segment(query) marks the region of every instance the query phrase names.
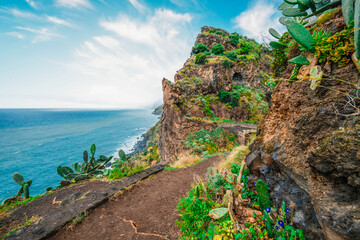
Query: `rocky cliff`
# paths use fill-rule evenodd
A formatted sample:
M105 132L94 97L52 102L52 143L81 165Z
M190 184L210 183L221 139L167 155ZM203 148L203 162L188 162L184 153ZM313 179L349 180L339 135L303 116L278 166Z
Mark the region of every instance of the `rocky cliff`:
M219 122L228 121L248 122L255 123L265 114L267 107L265 92L266 88L260 83L264 73L270 69L270 57L263 47L254 41L235 34L230 34L223 30L210 27L203 27L196 40L191 56L176 74L173 82L166 79L162 80L164 109L160 123L160 137L159 150L163 162L173 162L180 153L187 150L183 143L190 133L203 129L210 130L215 128ZM219 91L228 94L229 100L236 99L236 103L227 103L219 98ZM220 44L224 48L222 54L212 54L214 47ZM202 54L206 55L206 61L202 63L197 63L197 57Z
M304 55L310 60L309 66L303 66L300 70L299 80L295 82L286 81L290 75L290 66L281 75L284 79L278 84L273 93L269 111L258 127L258 133L256 141L251 147L252 152L247 156L247 164L251 171L258 177L266 180L271 190L271 197L277 207L284 201L288 204L293 201L295 205L294 224L305 230L310 239L360 239L360 141L359 94L360 74L350 57L354 49L348 53L341 52L344 62L341 64L332 59L320 62L318 57L308 53ZM313 32L319 29L325 30L332 36L344 36L343 42L346 43L346 26L340 10L332 11L331 19L323 23L317 22L308 28ZM311 82L310 69L317 65L324 75L316 89L311 90ZM300 52L298 46L293 45L291 49L287 51L287 59L294 57L296 52ZM346 45L350 46L351 42Z

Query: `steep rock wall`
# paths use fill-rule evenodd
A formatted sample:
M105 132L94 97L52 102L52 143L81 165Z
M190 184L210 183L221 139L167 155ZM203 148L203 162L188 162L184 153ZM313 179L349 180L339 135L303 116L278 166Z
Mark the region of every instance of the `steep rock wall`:
M162 80L164 109L160 122L160 136L159 149L162 161L167 163L175 160L178 154L184 151L184 141L191 132L198 131L203 128L209 130L216 128L216 122L209 120L211 116L223 119L227 119L241 122L249 119L249 104L245 102L240 102L239 106L233 107L223 103L216 99L217 93L221 90L231 91L234 85L253 86L261 86L260 81L260 76L261 72L268 71L270 64L268 56L264 52L261 56L260 61L255 62L238 60L234 62L230 62L227 68L223 63L225 58L222 56L211 56L206 64L202 65L194 64L195 56L190 57L176 74L173 82L166 79ZM201 32L197 38L196 43L204 43L210 50L214 44L221 43L227 52L236 49L226 37L208 33L209 29L217 30L210 27L203 27ZM205 110L202 98L207 98L209 103L208 110Z
M326 76L321 82L321 86L314 91L310 90L309 68L303 67L300 72L305 76L304 80L290 83L285 80L280 82L273 92L270 110L258 127L259 131L256 141L251 147L251 152L247 158L247 165L255 175L266 180L271 190L271 197L278 208L283 200L286 204L295 203L295 211L294 224L300 228L304 229L309 239L360 239L360 122L358 113L354 105L359 105L359 100L356 100L356 94L360 81L360 75L354 64L350 61L346 66L340 68L334 63L328 62L320 65ZM344 25L343 18L338 18L328 24L331 31ZM355 100L345 96L344 92L354 94ZM315 59L309 65L314 65Z

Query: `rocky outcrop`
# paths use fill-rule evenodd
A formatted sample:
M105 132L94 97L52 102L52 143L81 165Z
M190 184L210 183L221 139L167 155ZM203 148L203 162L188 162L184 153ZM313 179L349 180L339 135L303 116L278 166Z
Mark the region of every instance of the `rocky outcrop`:
M249 169L257 176L266 180L271 189L271 197L278 208L283 200L286 204L295 203L295 211L294 224L305 231L309 239L360 239L360 121L357 107L360 102L356 96L356 92L359 88L360 75L353 63L349 62L345 67L339 68L336 63L327 62L320 65L326 77L321 80L321 86L314 91L310 90L310 81L306 77L301 81L290 83L286 81L281 81L273 92L270 110L258 127L259 131L256 141L251 147L251 152L246 159ZM305 66L300 71L305 75L309 72ZM335 24L339 25L343 20L336 19Z
M161 104L161 105L154 109L152 113L152 114L157 115L161 115L163 112L163 104Z
M211 118L225 119L242 122L247 120L251 117L249 111L250 106L248 101L240 101L238 106L231 107L219 101L217 95L220 90L231 91L235 85L260 87L261 73L268 71L270 64L269 58L264 52L259 60L253 61L243 60L229 61L223 56L209 55L207 64L201 65L195 64L195 56L191 56L180 70L176 74L173 82L166 79L162 80L164 109L160 122L160 136L159 149L162 161L167 163L175 160L178 154L184 150L183 142L190 133L204 129L208 130L216 128L217 124ZM225 51L230 51L235 49L236 47L232 45L227 37L228 33L224 32L225 36L209 33L210 30L217 31L220 29L208 27L203 27L201 32L197 38L196 43L202 43L211 49L213 45L220 43L224 46ZM228 61L229 66L224 65L224 61Z

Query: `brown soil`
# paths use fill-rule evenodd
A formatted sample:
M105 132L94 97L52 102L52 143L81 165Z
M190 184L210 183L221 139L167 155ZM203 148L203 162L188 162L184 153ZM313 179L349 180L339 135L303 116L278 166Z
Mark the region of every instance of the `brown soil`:
M116 239L139 239L143 240L174 239L178 239L179 231L175 223L176 220L180 220L177 210L177 205L180 199L187 195L196 176L205 177L208 168L218 162L221 157L217 156L208 159L198 164L191 167L162 172L150 179L140 182L119 196L99 207L91 211L80 224L74 226L70 225L64 227L56 234L48 239L55 240L62 239L71 240L88 239L86 240L95 239L109 240Z

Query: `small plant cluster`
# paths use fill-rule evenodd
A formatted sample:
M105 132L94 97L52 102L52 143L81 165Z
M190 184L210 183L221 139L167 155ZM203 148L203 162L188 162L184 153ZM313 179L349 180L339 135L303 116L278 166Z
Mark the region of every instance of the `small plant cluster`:
M184 142L184 145L189 148L190 148L193 154L199 154L206 155L211 154L216 152L225 151L232 149L236 143L236 134L227 133L222 127L217 127L216 129L210 130L201 129L201 130L190 134Z
M210 56L218 56L223 57L222 65L226 68L230 68L230 62L234 62L238 60L238 59L246 61L256 61L260 59L260 53L263 48L262 44L258 44L255 40L240 36L239 34L235 32L230 34L226 33L223 31L225 35L217 34L229 39L231 44L237 48L231 51L226 51L223 45L219 43L214 45L211 50L207 46L202 43L198 43L197 45L193 47L193 53L196 53L195 58L195 64L202 65L208 62L207 57ZM214 30L212 33L210 29L209 33L216 34ZM220 30L216 32L221 32Z
M270 199L267 185L261 180L255 182L256 188L256 192L250 192L248 185L249 170L244 168L244 163L240 164L234 163L229 169L222 172L209 168L207 177L208 181L204 183L201 179L190 191L188 197L181 199L178 205L178 210L181 215L181 221L176 222L181 231L181 239L237 239L242 240L265 239L292 239L305 240L302 230L295 228L292 221L293 215L293 207L287 208L284 202L279 209L274 208Z
M329 60L333 62L338 63L338 67L342 67L346 65L351 59L351 54L355 51L355 47L353 43L354 41L354 31L353 22L342 31L338 32L331 36L328 32L325 32L320 30L313 33L314 42L315 48L314 56L315 56L319 59L319 63L325 62L325 61Z
M289 34L301 47L302 52L308 52L318 57L320 63L326 60L337 62L339 67L345 66L350 60L351 54L355 51L353 58L355 64L358 64L358 60L360 56L360 0L349 0L328 2L311 0L305 1L287 0L279 6L278 10L282 10L284 17L279 18L279 22L287 28ZM304 20L311 16L317 16L323 13L319 18L319 23L327 19L334 12L333 9L342 3L342 11L347 27L341 32L335 33L332 37L329 32L319 31L315 31L311 34L309 30L304 25L308 22ZM297 80L298 71L302 65L308 65L309 61L301 55L289 60L289 62L295 64L294 69L289 81ZM269 43L271 47L279 52L283 51L289 47L287 43L283 41L273 41ZM281 40L280 34L274 29L270 27L269 32L273 37ZM308 15L307 9L311 9L312 14ZM279 74L276 70L275 75ZM277 62L274 66L278 66Z
M133 175L146 169L146 165L145 161L137 161L134 159L130 159L130 157L127 157L124 151L123 150L119 150L118 155L119 157L114 159L115 161L111 166L112 169L108 170L105 170L104 176L105 175L107 176L109 180L118 180L123 178L129 176ZM146 155L148 154L147 152Z
M95 155L96 147L93 143L90 148L90 157L86 149L83 153L83 163L72 163L72 168L65 166L57 166L57 173L67 181L61 181L61 186L66 186L70 184L70 182L77 182L86 179L94 177L99 175L103 175L105 166L113 157L107 157L101 154L98 159L95 159Z
M224 90L220 90L217 95L219 99L219 101L224 103L228 103L231 108L238 106L241 103L247 106L247 109L249 113L249 118L246 122L255 124L259 122L263 116L267 113L268 108L268 104L264 95L261 90L245 86L239 85L234 85L231 92ZM276 86L277 83L271 83ZM270 85L270 80L268 80L268 81Z
M237 92L229 92L225 90L220 90L217 95L219 99L222 103L229 103L230 106L234 108L234 107L239 106L239 104L240 94Z
M114 180L130 176L144 170L148 167L147 161L156 163L159 159L158 148L157 144L151 144L148 149L145 158L138 161L127 156L123 150L118 151L119 158L114 158L115 161L112 165L112 169L105 169L105 165L113 158L100 155L98 159L95 158L96 145L92 144L90 148L90 157L85 149L83 153L83 163L77 163L71 164L72 168L65 166L57 166L57 173L65 179L55 188L60 188L82 180L100 176L101 177L107 176L109 179ZM3 201L1 205L1 211L7 211L16 206L26 204L44 195L42 194L35 196L30 196L29 189L32 183L32 180L24 181L24 177L19 173L14 173L13 178L16 183L20 185L20 188L17 194L13 197L8 198ZM47 187L45 194L50 194L52 187ZM22 193L25 198L21 197Z

